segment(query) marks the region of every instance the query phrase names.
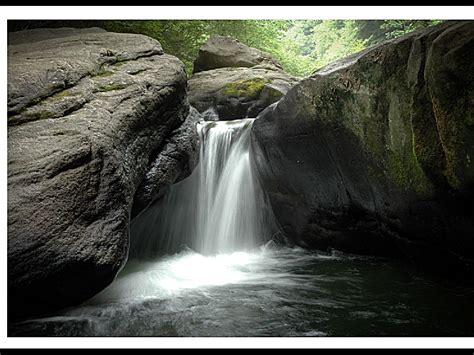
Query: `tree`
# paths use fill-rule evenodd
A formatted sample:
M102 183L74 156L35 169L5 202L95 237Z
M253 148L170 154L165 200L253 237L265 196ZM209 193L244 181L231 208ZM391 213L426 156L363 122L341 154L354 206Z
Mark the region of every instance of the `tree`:
M316 67L321 67L333 61L341 58L353 53L364 49L367 44L367 40L360 38L357 21L353 20L329 20L325 21L322 21L313 28L312 35L315 46L311 56L316 62Z
M383 22L380 28L385 31L385 37L388 39L396 38L418 29L434 25L443 22L442 20L387 20Z
M28 28L69 26L76 27L97 26L113 32L126 32L144 34L156 39L160 42L165 52L176 56L184 62L188 73L192 73L193 63L198 54L199 49L211 35L215 34L234 37L244 43L270 53L279 61L288 73L299 76L306 76L324 65L387 39L395 38L417 29L439 23L440 20L253 20L146 20L124 21L101 21L43 20L39 21L27 20L8 21L9 32Z

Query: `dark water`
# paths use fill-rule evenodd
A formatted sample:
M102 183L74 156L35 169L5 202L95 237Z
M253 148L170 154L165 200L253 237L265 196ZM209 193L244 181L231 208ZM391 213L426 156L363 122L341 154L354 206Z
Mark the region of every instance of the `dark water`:
M130 262L115 282L101 293L81 306L59 312L51 317L32 320L10 326L9 336L192 336L216 337L225 336L311 336L474 336L474 289L450 286L448 281L436 280L399 261L347 255L336 253L308 252L298 248L285 248L268 245L249 253L236 253L212 257L205 257L190 250L149 262Z

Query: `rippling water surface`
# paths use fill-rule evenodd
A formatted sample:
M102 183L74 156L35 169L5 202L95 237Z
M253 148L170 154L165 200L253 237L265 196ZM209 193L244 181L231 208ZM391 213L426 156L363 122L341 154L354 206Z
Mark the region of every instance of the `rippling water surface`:
M474 289L454 287L422 274L401 262L377 258L351 256L339 253L308 252L302 249L277 247L270 244L247 253L239 252L214 256L204 256L190 250L151 261L129 262L116 280L102 292L80 306L64 310L50 317L30 320L10 327L10 335L47 336L291 336L472 336L474 332Z

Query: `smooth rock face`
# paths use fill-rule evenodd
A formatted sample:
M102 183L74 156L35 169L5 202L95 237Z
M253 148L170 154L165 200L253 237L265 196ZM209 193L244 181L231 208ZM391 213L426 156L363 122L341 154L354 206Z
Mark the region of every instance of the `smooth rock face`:
M473 85L474 61L474 22L447 22L394 40L388 41L325 67L292 88L282 100L266 109L255 122L252 132L252 142L258 168L278 219L288 239L298 244L316 248L333 248L359 253L404 256L448 274L472 279L474 267L474 166L471 162L474 156Z
M8 284L9 316L15 317L28 314L44 312L83 301L109 284L126 261L128 252L130 213L135 191L151 168L150 163L159 153L167 137L185 121L189 110L186 94L186 77L184 66L177 58L164 54L158 42L143 35L109 33L98 29L38 29L10 34L8 52ZM167 178L167 183L181 176L176 165L172 178Z
M218 35L214 35L200 48L198 56L194 63L194 68L193 73L226 67L250 67L261 64L267 64L275 66L281 69L281 65L268 53L262 51L248 46L233 38Z
M299 80L276 67L268 65L261 65L250 68L223 68L205 71L194 74L188 82L188 89L189 101L199 112L203 113L210 109L217 113L220 120L229 120L247 117L255 117L266 107L280 99Z

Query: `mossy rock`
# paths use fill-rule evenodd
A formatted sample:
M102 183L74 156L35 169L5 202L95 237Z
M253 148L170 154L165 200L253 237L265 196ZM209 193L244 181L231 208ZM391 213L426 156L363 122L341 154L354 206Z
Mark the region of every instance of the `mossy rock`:
M79 93L74 93L69 90L63 90L53 95L52 98L56 98L59 99L67 97L72 97L80 95Z
M106 70L102 68L97 72L92 74L91 76L94 77L106 77L111 76L115 73L113 71L107 70Z
M32 112L28 112L23 115L27 118L28 118L28 121L39 120L47 119L52 118L57 116L52 112L45 110L36 110Z
M261 77L257 77L252 79L242 80L235 81L228 84L221 91L226 95L230 96L245 97L249 99L254 99L258 97L263 89L266 83L270 82L269 80Z
M128 63L129 62L131 61L129 60L120 60L122 61L118 61L111 65L114 67L119 67L124 65Z
M109 83L111 84L99 85L98 88L97 88L99 92L106 92L118 90L121 90L127 87L127 85L119 83Z

